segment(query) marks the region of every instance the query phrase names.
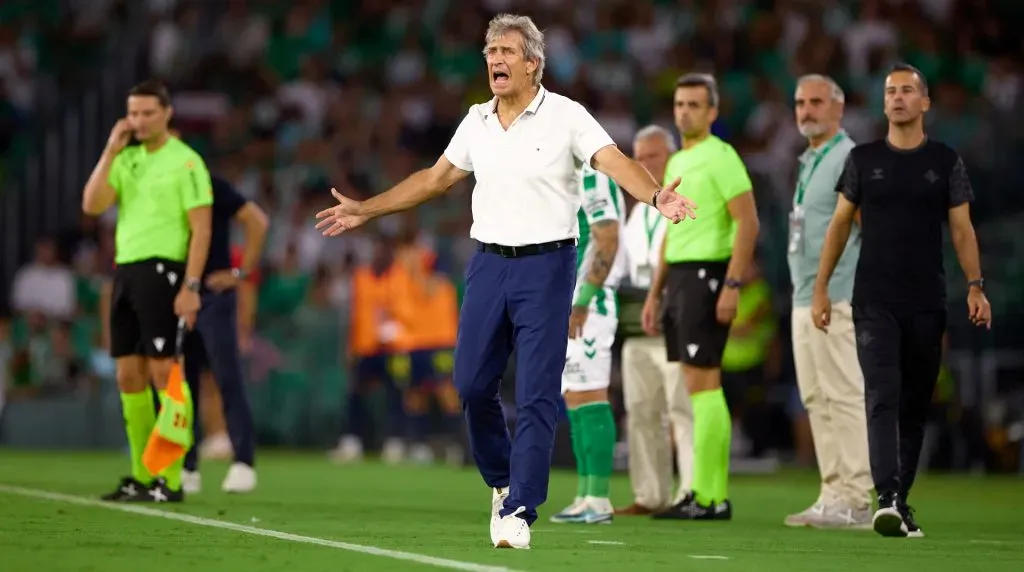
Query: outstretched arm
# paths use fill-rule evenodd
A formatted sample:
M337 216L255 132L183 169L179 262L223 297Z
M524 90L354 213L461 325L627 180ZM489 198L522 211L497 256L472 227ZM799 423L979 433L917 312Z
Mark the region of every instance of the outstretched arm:
M369 218L374 218L410 209L447 191L450 187L468 176L470 172L457 168L443 154L432 167L418 171L411 175L391 189L362 202L361 214Z

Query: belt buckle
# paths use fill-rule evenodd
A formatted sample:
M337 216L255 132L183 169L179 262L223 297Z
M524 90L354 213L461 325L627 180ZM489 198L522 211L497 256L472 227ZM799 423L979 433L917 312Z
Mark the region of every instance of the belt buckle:
M503 255L506 257L516 257L516 247L514 246L506 246L508 247L503 247Z

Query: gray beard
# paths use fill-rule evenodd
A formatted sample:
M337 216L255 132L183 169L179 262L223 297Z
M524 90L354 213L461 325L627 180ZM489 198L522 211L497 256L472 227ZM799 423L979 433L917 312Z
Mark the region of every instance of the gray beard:
M819 123L803 123L798 125L798 129L802 136L807 137L813 137L822 135L828 130L826 125Z

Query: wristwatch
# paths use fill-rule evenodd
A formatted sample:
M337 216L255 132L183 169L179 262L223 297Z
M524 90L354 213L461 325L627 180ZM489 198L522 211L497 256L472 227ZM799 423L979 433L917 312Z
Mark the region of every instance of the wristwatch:
M244 280L249 276L249 272L239 268L232 268L231 273L234 278L238 280Z
M975 280L967 282L968 290L972 287L977 287L979 290L984 291L984 282L985 282L983 278Z
M201 285L201 281L197 278L187 278L185 284L186 288L190 291L195 292L199 292Z
M724 284L727 288L738 289L742 287L742 282L735 279L727 278L724 282Z
M659 190L656 190L652 196L651 203L652 206L657 207L657 199L661 192L660 188Z

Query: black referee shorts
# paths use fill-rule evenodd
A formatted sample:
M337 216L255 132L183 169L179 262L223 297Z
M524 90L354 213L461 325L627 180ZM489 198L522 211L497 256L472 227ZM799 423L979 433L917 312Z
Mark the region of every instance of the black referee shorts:
M136 355L151 357L172 357L175 350L174 346L178 319L174 311L174 300L185 278L185 263L160 259L150 259L117 266L115 270L109 320L111 341L111 356L115 358Z
M719 294L723 288L728 265L728 261L716 262L690 262L671 264L668 269L667 282L667 294L662 321L668 360L702 368L719 368L731 326L718 323L716 311Z

